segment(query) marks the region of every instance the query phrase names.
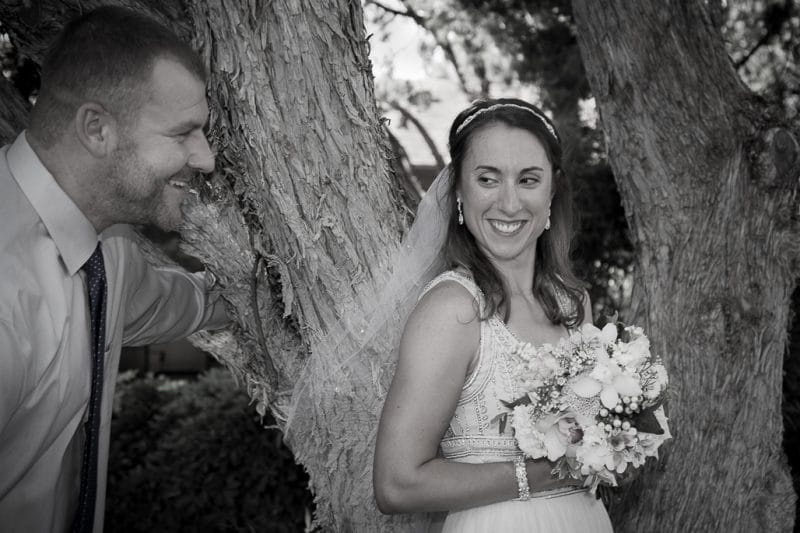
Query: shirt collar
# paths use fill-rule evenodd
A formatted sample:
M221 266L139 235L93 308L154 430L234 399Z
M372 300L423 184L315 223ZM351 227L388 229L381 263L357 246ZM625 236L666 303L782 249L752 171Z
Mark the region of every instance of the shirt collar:
M7 155L8 166L14 179L33 207L56 245L70 275L76 274L92 254L97 246L98 236L92 224L58 184L28 143L25 132L22 132L8 150Z

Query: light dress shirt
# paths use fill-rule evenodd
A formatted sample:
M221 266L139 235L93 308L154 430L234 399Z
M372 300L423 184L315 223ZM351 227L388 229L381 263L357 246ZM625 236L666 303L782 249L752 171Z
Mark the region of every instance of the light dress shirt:
M154 267L147 263L132 238L131 228L118 224L98 235L93 226L55 181L28 144L24 131L13 144L0 149L0 532L67 532L77 509L86 417L91 387L90 321L85 276L81 269L101 240L107 276L107 306L105 344L105 367L100 424L98 478L94 532L103 531L103 523L112 404L121 348L173 341L203 328L214 329L229 323L221 301L209 296L205 276L173 268Z

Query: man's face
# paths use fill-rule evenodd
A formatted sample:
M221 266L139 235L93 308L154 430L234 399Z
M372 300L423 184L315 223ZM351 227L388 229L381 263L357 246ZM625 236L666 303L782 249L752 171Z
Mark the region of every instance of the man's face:
M214 167L214 159L203 130L209 115L204 84L183 66L171 59L163 58L155 62L145 102L127 126L120 129L118 145L114 153L108 178L110 187L109 207L114 210L115 220L128 223L150 223L166 230L176 230L182 221L181 204L189 190L189 183L199 173L210 173Z

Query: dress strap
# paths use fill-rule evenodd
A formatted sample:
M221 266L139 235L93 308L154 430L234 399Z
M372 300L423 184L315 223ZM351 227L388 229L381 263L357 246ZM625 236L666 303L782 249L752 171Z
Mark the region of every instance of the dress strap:
M468 290L475 300L478 302L480 315L483 316L485 309L485 299L483 293L472 278L465 274L453 270L449 270L442 273L428 283L420 295L420 299L429 291L437 285L446 281L454 281L458 283Z

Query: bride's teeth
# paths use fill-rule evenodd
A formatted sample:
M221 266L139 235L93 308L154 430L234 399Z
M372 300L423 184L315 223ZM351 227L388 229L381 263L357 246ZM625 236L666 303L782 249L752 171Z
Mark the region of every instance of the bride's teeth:
M507 233L511 233L517 230L521 226L522 222L509 223L505 223L497 221L493 221L492 223L495 228L502 232Z

